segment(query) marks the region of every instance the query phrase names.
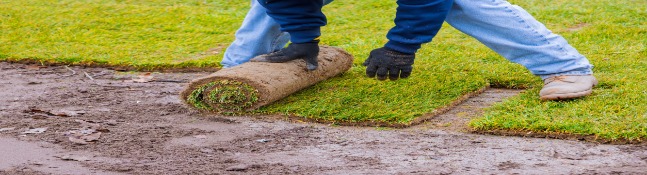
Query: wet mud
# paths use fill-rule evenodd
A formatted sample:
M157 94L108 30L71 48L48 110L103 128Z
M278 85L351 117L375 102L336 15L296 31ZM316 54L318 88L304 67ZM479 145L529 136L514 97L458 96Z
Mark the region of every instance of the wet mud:
M291 121L283 116L246 116L230 117L199 113L184 105L178 94L194 78L210 75L207 73L152 73L146 81L137 78L142 74L117 72L108 69L55 66L46 67L2 62L0 66L0 128L0 174L288 174L526 174L644 174L647 170L647 147L643 145L609 145L573 140L548 139L471 134L465 131L463 123L471 117L478 116L483 108L506 97L515 95L518 91L490 89L446 112L419 125L403 129L375 127L346 127Z

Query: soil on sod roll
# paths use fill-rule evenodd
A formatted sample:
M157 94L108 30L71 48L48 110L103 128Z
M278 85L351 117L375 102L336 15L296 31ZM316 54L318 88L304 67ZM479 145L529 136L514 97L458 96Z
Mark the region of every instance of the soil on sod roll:
M296 60L284 63L249 62L232 68L223 69L208 76L193 80L181 94L181 98L190 106L205 111L216 112L220 113L225 112L237 112L250 111L278 100L307 87L311 86L319 82L338 75L348 70L352 67L353 57L342 49L326 46L322 46L318 58L319 66L317 70L313 71L307 71L303 60Z

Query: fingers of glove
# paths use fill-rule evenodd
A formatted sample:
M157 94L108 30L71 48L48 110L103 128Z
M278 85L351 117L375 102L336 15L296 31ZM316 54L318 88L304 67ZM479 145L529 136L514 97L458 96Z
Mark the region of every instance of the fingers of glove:
M391 69L390 67L388 71L389 77L389 79L393 81L393 80L397 80L399 78L400 74L400 69L396 67L391 67Z
M388 68L386 67L378 67L376 74L378 79L381 80L385 80L387 76L388 70Z
M375 65L369 65L371 64L367 65L366 70L366 74L367 76L372 78L376 76L376 74L378 67Z
M372 58L372 55L368 57L362 65L365 66L369 66L370 62Z
M401 70L400 78L406 78L410 76L412 71L412 68L414 68L410 65L402 67L401 67L400 71Z

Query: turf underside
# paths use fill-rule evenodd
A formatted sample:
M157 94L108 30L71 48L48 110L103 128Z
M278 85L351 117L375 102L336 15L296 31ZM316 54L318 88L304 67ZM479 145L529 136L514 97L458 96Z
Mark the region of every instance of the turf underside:
M647 86L645 73L647 69L647 2L640 0L615 1L607 0L558 0L549 2L535 0L511 2L523 7L555 32L563 36L595 65L594 71L601 83L591 97L565 102L540 102L537 94L542 82L520 66L509 62L468 36L446 25L432 43L423 46L417 56L413 77L397 81L377 81L365 77L361 64L371 49L379 47L386 42L385 34L392 25L395 2L388 0L370 1L338 1L325 8L330 24L323 29L322 44L344 48L356 57L355 65L349 72L304 90L258 111L262 113L276 113L293 115L311 119L340 122L382 122L405 125L426 114L450 104L464 95L478 90L488 85L530 88L526 92L489 108L485 114L471 122L470 126L478 130L526 131L592 135L605 139L619 139L634 140L647 139ZM234 38L234 33L247 11L249 1L201 0L40 0L28 1L0 0L0 60L85 65L92 64L111 66L131 66L144 70L160 68L176 68L217 67L225 48Z

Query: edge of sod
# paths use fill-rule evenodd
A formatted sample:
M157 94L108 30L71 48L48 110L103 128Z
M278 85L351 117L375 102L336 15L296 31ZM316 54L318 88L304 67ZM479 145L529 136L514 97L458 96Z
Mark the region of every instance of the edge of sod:
M0 56L0 62L16 63L21 64L36 64L46 66L78 66L96 68L103 68L120 71L145 71L168 72L213 72L217 71L221 69L221 65L217 63L212 63L192 62L190 61L177 64L151 64L129 65L125 63L119 63L115 64L98 62L93 61L83 62L70 62L55 60L41 60L37 58L23 58L19 59L4 57L4 58Z
M432 119L438 115L442 114L452 109L456 106L464 102L470 98L478 95L485 91L490 86L486 86L476 91L466 93L458 98L454 101L447 105L440 107L429 113L424 114L423 116L419 117L408 123L399 123L380 121L363 121L359 122L355 121L348 121L332 120L320 119L296 115L296 114L267 113L263 112L238 113L233 114L236 116L260 116L265 115L284 116L284 119L295 122L305 122L345 126L368 127L380 127L403 128L410 127L416 125L421 124Z
M552 139L571 140L575 140L584 141L603 144L622 145L629 144L642 144L647 145L646 138L628 139L624 138L610 139L605 138L601 138L592 134L581 134L565 133L546 131L517 130L503 130L505 129L488 130L478 129L473 127L469 127L471 133L492 135L507 136L527 137L534 138L547 138Z

